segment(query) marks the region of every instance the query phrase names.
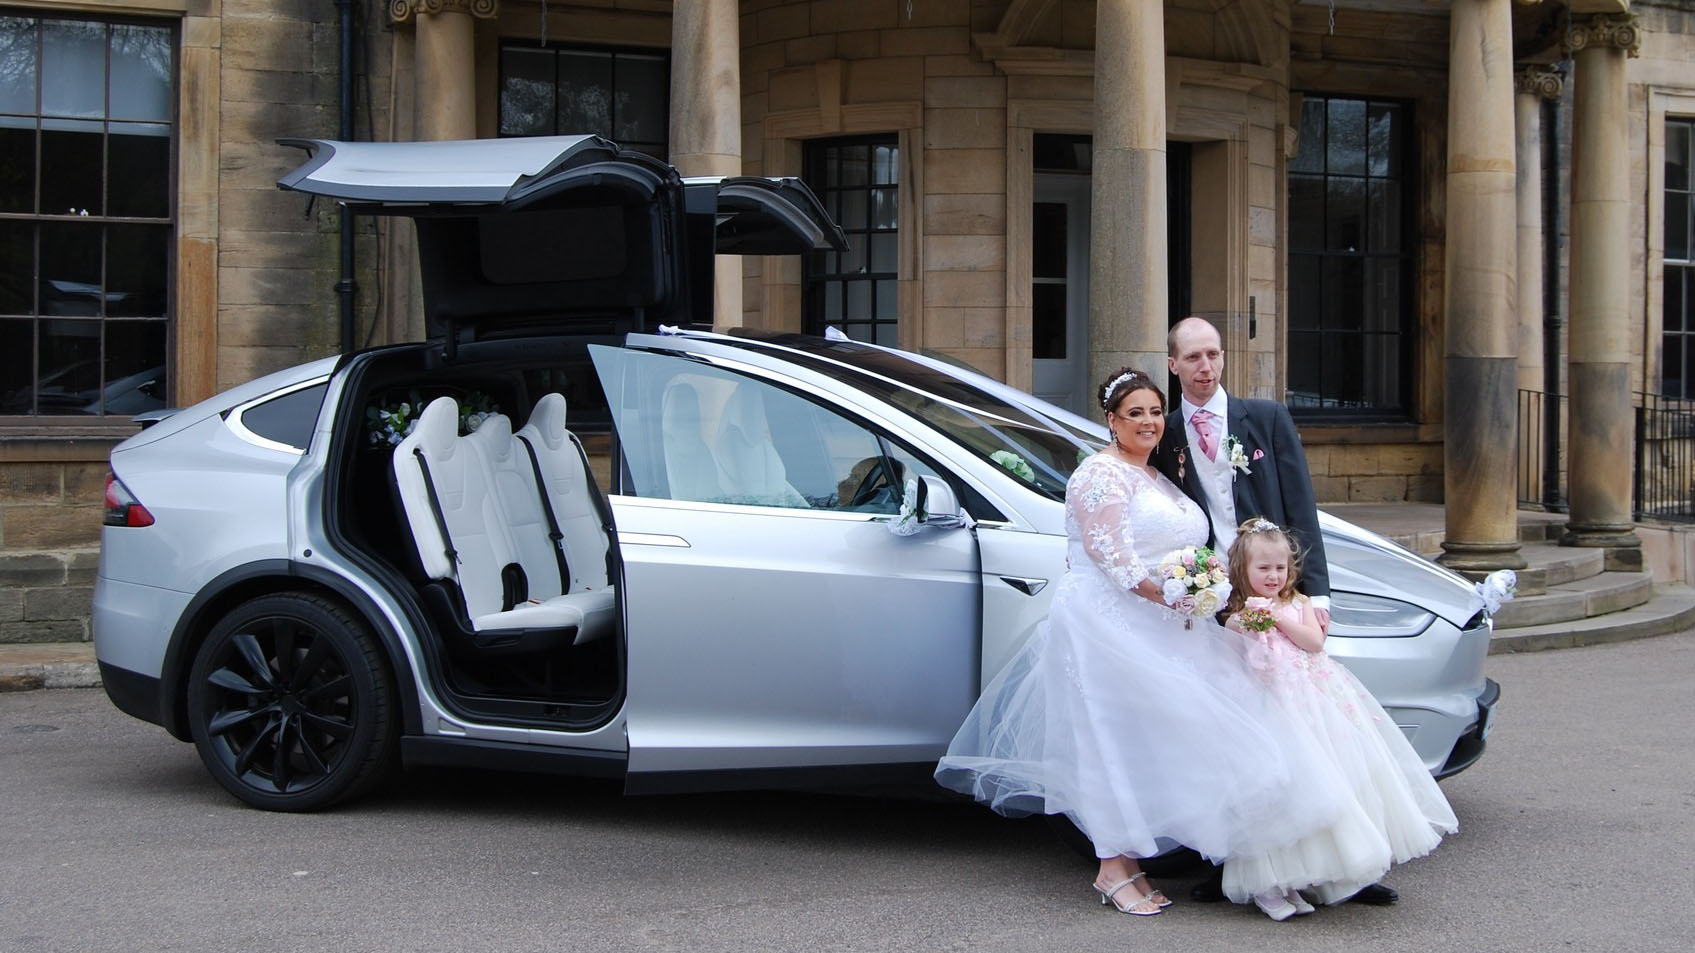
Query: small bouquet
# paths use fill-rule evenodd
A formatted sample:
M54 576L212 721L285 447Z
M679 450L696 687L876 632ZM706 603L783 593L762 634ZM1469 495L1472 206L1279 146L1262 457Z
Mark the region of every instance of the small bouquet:
M1162 594L1166 603L1193 616L1209 617L1217 613L1231 593L1224 561L1208 547L1187 546L1173 552L1160 561L1157 571L1162 581ZM1192 601L1184 605L1186 598Z
M1035 474L1031 466L1024 458L1017 454L1003 449L995 451L989 455L989 459L1021 479L1028 483L1035 483Z
M1247 599L1242 609L1237 612L1234 617L1238 625L1244 632L1267 633L1276 627L1276 619L1270 598L1256 596Z
M1474 586L1471 602L1471 611L1483 610L1492 615L1499 611L1502 604L1513 599L1516 593L1516 574L1511 570L1499 570L1489 574Z

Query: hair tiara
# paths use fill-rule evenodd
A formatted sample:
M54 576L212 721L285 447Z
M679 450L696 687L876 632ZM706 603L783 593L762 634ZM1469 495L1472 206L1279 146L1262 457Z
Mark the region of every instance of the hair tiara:
M1248 532L1256 533L1280 531L1281 528L1274 522L1261 518L1252 521L1248 527Z
M1118 376L1109 381L1103 393L1102 400L1103 409L1110 409L1110 398L1120 385L1145 377L1141 372L1132 370Z

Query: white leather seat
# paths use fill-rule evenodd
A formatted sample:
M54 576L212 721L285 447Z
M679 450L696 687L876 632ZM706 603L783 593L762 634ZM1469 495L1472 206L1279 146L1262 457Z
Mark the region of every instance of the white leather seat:
M585 619L578 643L611 634L615 627L615 592L607 574L607 558L611 542L606 533L580 447L566 427L566 401L562 394L552 393L542 396L524 427L511 439L512 457L527 475L523 481L536 505L535 513L542 521L542 542L547 544L545 517L540 511L541 493L545 494L561 533L561 544L569 572L567 595L584 606ZM550 546L545 556L554 579L559 579ZM534 477L539 468L542 484L537 488ZM533 466L528 458L531 449L536 456Z
M699 392L693 384L685 381L673 381L664 389L661 405L661 425L663 441L663 454L670 499L703 502L721 502L724 497L724 489L719 482L717 462L703 437L702 413Z
M756 505L801 508L809 507L807 500L787 481L784 463L773 445L763 401L752 385L741 384L733 391L724 408L712 449L726 501Z
M486 444L493 442L494 433L507 432L507 456L511 456L510 423L501 415L484 440L458 436L458 404L445 396L428 404L412 434L397 446L393 463L400 496L422 565L429 578L457 583L473 630L577 628L576 642L607 630L600 617L611 613L600 605L602 599L555 595L505 608L502 570L511 563L523 564L523 556L512 532L514 522L502 500L504 493ZM445 538L429 499L432 485L446 532ZM556 581L558 577L549 555L545 566ZM549 544L545 523L539 531L543 544ZM509 471L504 482L513 487L515 478Z

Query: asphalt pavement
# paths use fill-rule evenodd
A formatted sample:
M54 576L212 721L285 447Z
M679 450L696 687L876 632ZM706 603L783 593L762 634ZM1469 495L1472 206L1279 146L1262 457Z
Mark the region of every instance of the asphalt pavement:
M209 779L192 748L116 711L97 689L0 693L0 951L249 951L894 950L1475 951L1686 951L1695 896L1695 634L1633 642L1490 658L1487 671L1504 686L1498 723L1480 764L1443 784L1463 827L1434 853L1385 877L1404 899L1393 907L1342 906L1279 925L1246 908L1186 901L1195 872L1168 875L1161 883L1179 902L1157 918L1122 917L1098 906L1088 886L1093 866L1065 849L1039 820L1007 821L973 805L795 793L626 798L609 784L476 772L411 773L362 802L316 815L269 814L240 806Z

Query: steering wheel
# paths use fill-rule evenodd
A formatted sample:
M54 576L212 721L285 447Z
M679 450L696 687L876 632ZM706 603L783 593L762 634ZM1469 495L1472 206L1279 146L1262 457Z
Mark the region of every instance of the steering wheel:
M878 457L859 482L850 497L847 506L852 509L871 504L879 492L895 484L890 475L886 457Z

